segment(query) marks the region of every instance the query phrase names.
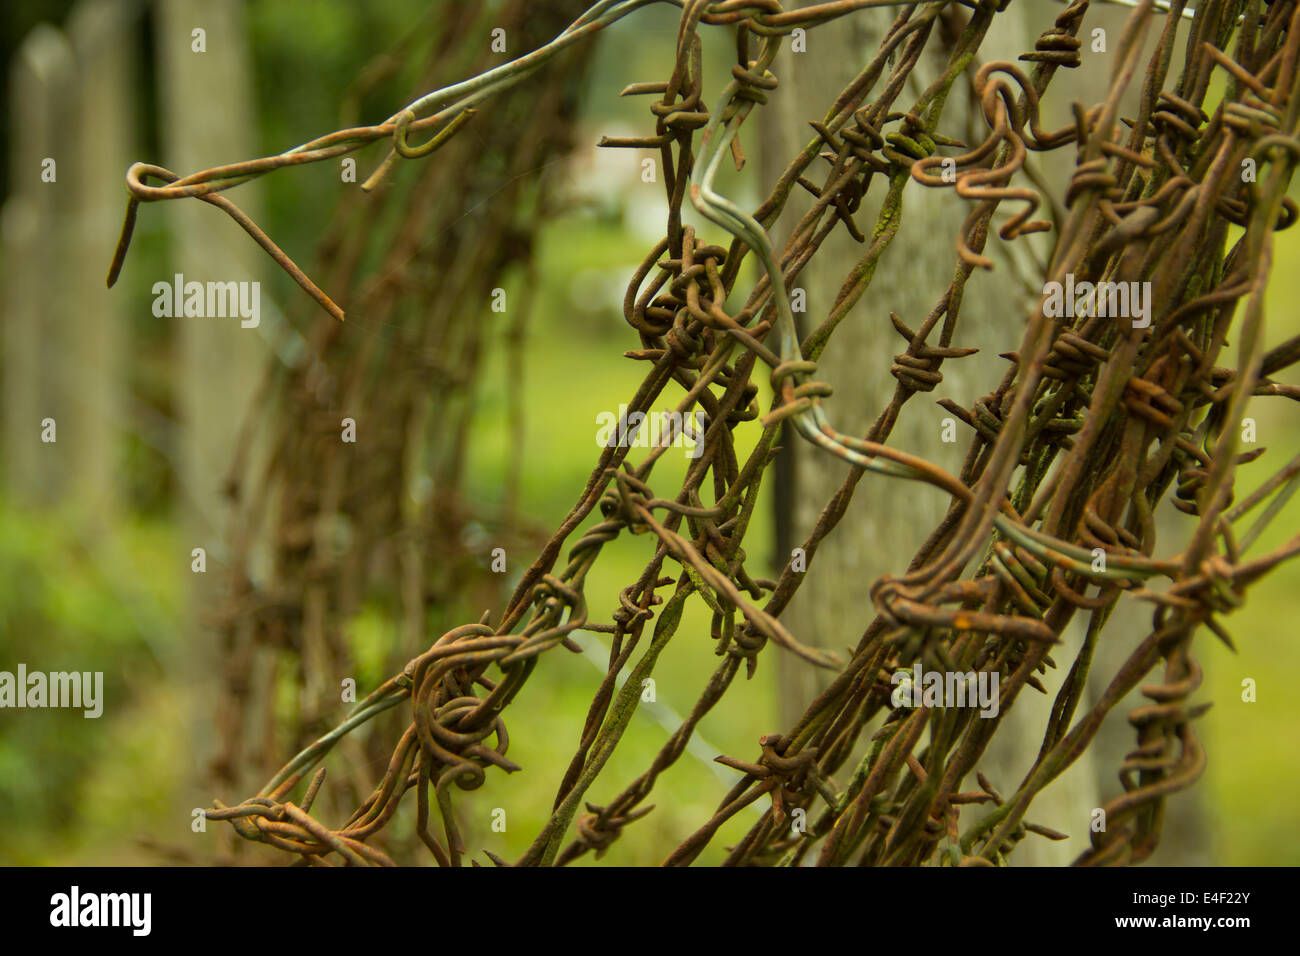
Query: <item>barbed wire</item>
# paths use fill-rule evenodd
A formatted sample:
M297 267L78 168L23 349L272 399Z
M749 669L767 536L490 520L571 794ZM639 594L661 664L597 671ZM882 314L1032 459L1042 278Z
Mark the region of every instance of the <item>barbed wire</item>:
M1151 702L1129 715L1138 737L1081 865L1141 862L1157 845L1166 798L1194 783L1206 761L1192 724L1207 705L1189 702L1202 680L1190 643L1201 625L1232 647L1221 619L1243 603L1248 585L1300 552L1300 535L1262 556L1246 554L1300 483L1300 461L1289 462L1249 498L1232 508L1235 471L1260 453L1240 451L1242 423L1252 396L1300 396L1274 377L1300 359L1296 340L1266 348L1262 297L1271 264L1272 232L1294 223L1298 209L1285 195L1299 152L1296 93L1300 8L1294 0L1210 0L1198 6L1182 42L1175 28L1187 5L1139 0L1116 45L1107 97L1054 132L1039 127L1039 106L1057 70L1076 68L1088 0L1070 2L1021 61L977 62L979 48L1004 3L833 2L786 11L774 0L682 0L674 68L666 81L632 84L622 94L653 97L654 134L602 141L602 147L659 149L668 201L667 230L631 277L623 313L642 346L626 355L649 366L627 412L646 414L671 381L686 390L675 411L704 413L701 449L673 497L657 495L651 479L671 433L637 465L617 440L603 449L580 496L496 614L452 627L425 647L436 526L388 514L358 543L332 555L318 531L332 515L368 518L350 498L368 482L364 469L332 465L286 550L298 569L277 640L307 658L358 604L360 585L343 580L380 541L402 542L405 634L424 648L337 725L315 737L251 799L206 814L309 864L391 865L395 858L373 845L409 790L416 790L416 835L439 865L460 865L467 853L452 794L478 789L491 769L514 772L504 714L542 657L581 630L610 636L609 669L596 691L548 821L517 865L562 865L606 849L651 808L644 802L743 668L751 677L768 642L836 675L787 732L762 735L755 758L718 757L740 776L709 818L664 859L667 865L689 865L738 812L766 799L771 805L726 855L728 865L996 865L1029 833L1057 840L1066 834L1026 819L1036 795L1082 754L1113 707L1138 686ZM972 204L955 242L955 277L917 329L889 314L907 349L894 358L895 395L863 438L832 427L832 384L816 379L817 363L842 321L874 283L911 179ZM333 316L343 312L217 193L279 167L330 158L386 138L393 147L369 182L377 186L399 161L454 148L474 106L533 75L557 53L652 1L601 0L535 52L419 98L381 125L340 130L281 155L182 176L138 163L128 174L131 205L110 280L120 268L138 202L193 197L220 204ZM974 353L959 344L961 293L976 270L988 270L991 219L1007 199L1018 209L996 232L1000 241L1053 232L1042 292L1000 384L970 407L940 402L972 432L960 474L886 444L904 402L942 382L942 364ZM846 661L802 642L780 620L866 471L933 486L952 503L905 573L879 578L869 590L875 616ZM900 7L877 52L842 92L761 205L749 213L716 188L725 155L742 165L739 129L779 83L771 68L787 34L878 5ZM693 596L707 605L719 662L690 711L644 773L603 806L585 800L628 727L642 690ZM807 569L786 566L776 581L752 576L743 542L784 422L804 440L855 468L802 545ZM1034 767L1006 797L977 768L987 745L1025 687L1048 694L1042 680L1074 614L1087 618L1087 639L1062 679ZM382 778L337 828L313 816L328 753L364 725L409 704ZM842 225L857 241L873 236L822 323L799 341L788 290L828 236ZM914 664L998 680L1000 711L980 719L970 707L893 705L891 675ZM1153 604L1152 628L1091 708L1080 714L1093 646L1122 595ZM607 621L589 620L584 582L605 546L625 532L652 536L656 550ZM1127 324L1092 308L1051 315L1048 288L1148 283L1149 321ZM1074 146L1075 162L1058 223L1032 219L1042 188L1014 185L1028 155ZM969 82L988 135L971 148L938 132L950 91ZM707 108L702 73L704 34L727 26L737 49L730 81ZM1174 505L1197 522L1184 552L1157 558L1153 514L1172 487ZM945 68L906 111L895 105L923 51L944 51ZM767 233L798 186L814 198L778 256ZM686 201L731 236L729 247L707 244L681 219ZM457 300L455 285L483 275L448 251L437 300ZM725 310L749 254L761 273L739 311ZM884 193L875 229L862 231L853 218L873 185ZM390 309L401 294L381 273L362 309ZM343 232L334 268L355 277L360 240ZM1171 15L1139 79L1144 39L1159 8ZM412 460L408 437L393 436L372 467ZM768 365L775 399L759 416L756 362ZM736 428L757 419L761 432L748 457L736 453ZM316 448L280 477L287 490L325 455ZM365 393L371 402L407 402L392 379ZM1136 80L1142 93L1137 117L1121 117L1120 101ZM228 628L247 627L257 612L245 604L228 612ZM441 350L452 309L427 323ZM868 746L843 786L835 779L868 735ZM1238 344L1238 366L1219 366L1230 331ZM1216 72L1227 86L1208 114L1207 91ZM1233 526L1274 496L1244 536ZM569 538L599 508L599 519L559 558ZM472 170L478 148L441 167ZM454 430L468 429L473 400L461 404ZM535 81L513 96L537 96L553 86ZM1183 70L1169 87L1169 72L1181 47ZM956 39L946 46L934 31L942 21ZM412 132L433 132L425 146L410 147ZM302 800L289 797L314 770ZM427 391L428 368L410 372ZM535 137L555 122L544 110ZM1160 682L1141 684L1163 662Z

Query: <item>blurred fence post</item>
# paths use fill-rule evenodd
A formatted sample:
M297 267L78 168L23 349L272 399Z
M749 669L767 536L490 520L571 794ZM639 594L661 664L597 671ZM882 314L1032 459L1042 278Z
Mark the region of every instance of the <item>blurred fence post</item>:
M861 437L869 431L875 411L886 406L897 385L890 359L908 346L889 321L891 309L915 331L951 281L956 235L970 207L950 190L931 189L909 180L904 188L898 232L881 258L870 290L848 313L835 333L835 345L819 357L817 378L835 388L826 406L838 430ZM785 620L799 640L840 653L856 644L873 616L868 589L883 573L897 576L947 510L948 499L931 489L869 472L862 477L839 525L819 546L815 560L820 569L796 592ZM966 286L954 346L980 346L980 354L944 362L942 384L904 409L887 442L960 474L970 431L958 422L955 443L942 440L947 413L934 400L948 397L965 407L996 386L1008 364L996 354L1019 344L1021 307L1030 303L1019 277L1033 266L1007 258L1024 252L992 236L985 251L998 262L994 274L975 273ZM895 13L883 10L843 18L834 28L807 32L802 53L785 43L772 69L781 81L766 112L764 184L774 183L791 157L809 141L808 116L821 112L874 56ZM787 425L777 498L777 565L787 563L852 469L803 441ZM1070 830L1071 841L1058 845L1035 836L1018 846L1012 861L1022 865L1062 865L1087 847L1088 809L1097 805L1090 755L1086 754L1036 799L1031 819ZM855 218L867 242L853 242L846 229L835 229L791 286L805 291L806 312L795 316L805 336L828 318L842 279L873 243L872 228L889 180L878 175ZM1013 792L1033 763L1050 711L1051 699L1027 689L1004 718L978 766L1002 792ZM1033 44L1028 16L1016 6L1002 12L980 49L980 60L1014 59ZM830 678L806 666L782 669L781 708L783 726L791 726ZM909 109L919 92L940 74L950 51L932 37L912 75L913 82L899 96L894 109ZM778 249L807 205L798 191L775 236ZM941 123L940 133L965 139L966 132L953 116ZM966 101L967 82L959 77L951 94L956 103ZM1065 639L1078 646L1082 631L1074 621ZM811 5L817 0L802 0L785 8Z
M201 625L203 613L212 607L224 567L222 538L232 513L224 485L244 420L264 366L266 351L260 328L244 328L236 317L176 317L181 476L186 495L184 525L188 538L177 559L189 563L191 548L202 547L207 551L207 573L192 575L191 612L194 624L184 677L190 684L194 709L194 779L204 779L217 742L213 722L218 674L233 658L252 649L223 647L212 630ZM249 43L240 0L161 0L157 6L156 37L164 165L180 175L262 154L256 135ZM173 235L171 269L157 280L172 282L178 273L187 281L261 283L264 253L234 223L207 204L196 202L164 203ZM258 219L257 183L248 183L227 195L251 216Z
M76 147L70 151L70 189L75 209L67 251L72 267L69 284L75 296L75 306L62 314L60 328L64 338L59 374L63 391L71 397L75 414L69 432L77 465L69 489L78 510L86 516L109 520L121 505L117 449L125 418L125 351L131 334L123 296L109 291L103 278L121 220L125 194L122 178L129 163L137 117L131 86L131 70L138 57L131 21L133 14L126 0L81 0L69 15L67 29L77 70L72 129Z
M28 506L53 504L65 488L70 469L72 436L78 430L54 376L69 360L58 353L63 338L57 333L60 320L70 313L67 283L55 277L64 275L74 179L68 160L72 127L68 95L73 75L72 56L64 37L53 27L42 23L29 33L17 54L11 74L9 150L12 188L3 212L4 356L4 465L7 488L15 503ZM53 431L42 422L53 418Z

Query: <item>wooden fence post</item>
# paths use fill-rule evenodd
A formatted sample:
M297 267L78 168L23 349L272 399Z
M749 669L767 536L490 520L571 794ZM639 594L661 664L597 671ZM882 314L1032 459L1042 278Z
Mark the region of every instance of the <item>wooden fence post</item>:
M59 354L57 324L66 300L66 285L51 279L61 273L72 203L69 134L68 92L72 79L72 55L62 34L50 25L40 23L25 39L12 67L9 135L11 190L3 215L4 470L8 492L17 504L46 506L57 500L68 476L71 418L63 413L66 405L54 384L52 371L67 361Z
M130 161L136 120L131 84L132 70L137 57L128 4L119 0L81 0L68 17L67 31L75 61L76 84L72 109L74 142L69 157L69 183L74 209L67 249L70 267L67 278L76 301L60 315L61 360L54 372L71 401L73 416L67 432L76 466L67 489L78 512L102 525L121 507L121 483L117 480L121 431L127 425L123 397L127 390L124 363L130 330L123 294L106 289L104 276L121 219L125 195L123 176Z
M837 430L862 437L895 390L891 357L906 350L906 344L890 323L889 310L915 330L952 279L957 231L971 207L953 193L908 182L903 193L900 229L880 261L870 291L848 312L818 364L817 378L835 388L825 407ZM867 593L881 574L903 575L908 560L943 516L949 502L942 493L919 483L866 473L837 529L822 543L785 620L800 641L840 652L856 643L874 615ZM997 262L995 274L975 273L966 286L955 346L980 346L981 354L944 362L942 383L932 392L915 396L905 407L888 443L939 464L954 475L960 473L970 434L966 426L955 421L956 442L943 441L945 412L934 401L947 397L966 407L996 386L1007 366L997 353L1017 346L1027 297L1017 286L1010 256L1021 253L993 236L986 250ZM811 112L820 113L876 52L894 11L866 11L842 19L833 28L807 31L802 53L787 42L772 69L781 81L762 117L775 127L766 132L764 184L774 183L793 154L808 141ZM1096 804L1091 755L1086 755L1036 799L1031 819L1069 829L1073 839L1056 845L1036 836L1018 846L1012 860L1021 865L1065 864L1087 846L1087 810ZM788 431L786 472L788 529L778 533L778 564L789 561L851 469ZM867 249L886 183L878 177L855 217L868 243L855 243L843 228L832 233L792 286L805 292L806 312L797 316L804 336L827 318L844 278ZM978 765L1004 793L1014 791L1035 758L1052 701L1026 687ZM981 61L1015 57L1033 46L1027 18L1014 6L999 14L979 53ZM782 725L791 726L829 677L805 667L788 667L782 671ZM948 54L936 59L934 37L923 57L894 108L909 109L918 92L937 76ZM961 138L966 96L959 78L939 132ZM797 198L778 225L778 249L807 203ZM1078 648L1081 638L1074 623L1065 635L1070 647Z
M201 625L201 616L214 605L223 576L223 539L232 513L223 485L232 462L241 428L268 355L260 327L244 327L241 317L176 317L178 409L181 427L181 476L188 498L184 524L189 538L177 558L189 564L192 547L206 548L208 572L192 576L193 653L188 656L185 678L192 686L195 724L193 739L195 767L207 767L216 750L215 716L217 676L230 660L254 649L224 647L213 631ZM249 46L241 0L163 0L158 4L156 42L165 167L181 175L261 154L257 141ZM260 294L265 255L236 224L205 203L176 200L165 204L173 236L171 270L156 279L171 282L178 273L188 281L255 283L264 312L267 298ZM258 219L257 183L249 183L226 195L245 212Z

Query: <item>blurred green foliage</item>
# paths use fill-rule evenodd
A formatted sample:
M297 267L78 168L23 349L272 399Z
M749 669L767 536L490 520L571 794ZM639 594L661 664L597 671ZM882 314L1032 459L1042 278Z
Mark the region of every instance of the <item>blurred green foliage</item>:
M0 668L14 674L21 662L31 671L103 672L102 716L88 719L80 709L0 710L0 834L0 863L51 862L59 858L52 850L87 834L85 781L98 766L120 760L115 723L141 697L156 693L163 670L140 619L169 596L152 590L161 579L151 573L147 581L112 561L111 554L125 547L138 552L151 569L170 559L162 551L172 536L168 528L139 533L128 527L114 530L120 539L110 548L102 541L87 540L87 522L55 514L36 516L19 512L0 500ZM123 778L123 795L134 790L137 801L165 800L165 793L147 792Z

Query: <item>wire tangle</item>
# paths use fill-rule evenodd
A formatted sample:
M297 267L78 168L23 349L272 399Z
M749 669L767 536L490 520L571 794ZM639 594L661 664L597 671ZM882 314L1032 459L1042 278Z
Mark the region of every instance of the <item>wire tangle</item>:
M259 647L292 651L308 684L348 659L341 624L359 612L376 553L392 566L408 661L339 722L322 695L296 732L300 750L253 798L206 814L309 865L386 865L411 856L375 847L409 790L416 790L415 835L438 865L462 865L468 853L456 807L490 775L521 769L508 758L510 704L552 650L579 651L578 630L606 636L610 658L546 823L516 865L561 865L603 854L654 808L646 801L735 679L775 653L835 674L794 726L759 737L755 754L717 758L738 776L711 816L665 856L665 865L690 865L728 821L755 803L762 815L725 854L727 865L1001 865L1026 835L1058 840L1066 834L1027 819L1035 797L1083 753L1114 706L1137 687L1149 702L1128 715L1137 739L1080 865L1140 863L1158 844L1166 800L1198 779L1207 758L1194 730L1201 677L1192 642L1201 627L1233 646L1222 619L1241 606L1249 585L1300 551L1300 536L1267 553L1247 553L1300 483L1300 462L1289 462L1247 499L1234 501L1234 476L1261 453L1240 448L1250 398L1300 394L1276 376L1300 360L1295 340L1267 348L1262 300L1274 231L1292 225L1298 209L1285 194L1300 153L1300 7L1295 0L1205 0L1182 35L1167 28L1143 68L1143 39L1164 8L1139 1L1108 57L1111 78L1104 102L1071 104L1073 121L1057 131L1040 126L1040 105L1057 70L1080 67L1089 0L1071 2L1018 63L976 57L1004 3L838 0L787 10L774 0L681 0L671 74L621 91L648 103L647 133L599 145L659 151L668 206L666 230L630 278L622 311L646 374L619 429L645 417L670 382L686 392L677 409L700 448L679 488L665 490L654 469L679 429L634 462L624 441L603 447L576 505L553 532L502 519L537 556L515 588L475 623L437 622L441 600L473 579L455 542L469 522L455 504L464 456L437 465L443 503L428 501L414 524L365 489L407 491L408 434L384 435L369 465L342 464L310 438L289 439L255 492L241 497L246 528L256 527L271 488L314 487L306 501L284 492L271 584L255 584L249 557L221 623L236 659L224 730L238 739ZM188 197L214 203L236 219L332 316L344 313L220 193L265 173L392 141L370 184L404 161L426 164L411 209L479 188L465 125L492 137L512 99L527 163L542 163L561 149L562 79L581 75L579 42L653 0L601 0L550 38L505 66L458 60L470 79L419 97L380 125L344 128L280 155L182 176L140 163L128 172L129 209L109 283L119 274L139 204ZM743 543L784 427L828 456L890 480L920 482L949 499L948 513L903 572L871 584L872 620L846 658L800 640L781 619L847 504L830 500L803 547L809 566L762 578ZM389 316L405 287L436 289L428 336L407 328L408 365L390 369L322 323L312 333L319 355L276 381L285 407L321 419L345 393L459 439L472 424L473 402L400 406L368 381L404 379L454 390L477 366L478 340L449 300L470 298L509 261L529 261L531 235L499 221L509 254L490 259L462 240L393 240L389 271L358 282L359 241L348 238L356 206L326 247L324 288L354 289L350 315ZM906 345L892 359L895 395L868 436L835 430L835 383L818 379L818 360L867 286L888 240L878 241L912 179L970 207L957 236L954 280L919 323L880 309ZM723 162L744 165L740 128L781 89L773 64L790 35L875 7L889 7L893 25L756 210L744 210L715 186ZM902 404L942 382L944 365L975 353L959 342L961 291L974 274L998 268L999 244L1044 242L1043 294L1007 343L1005 378L969 405L941 402L967 430L971 450L959 475L887 443ZM661 650L677 635L688 598L704 602L718 661L692 709L643 774L601 806L586 797L629 724ZM990 739L1021 693L1046 693L1065 627L1079 614L1087 627L1086 646L1061 674L1038 757L1024 779L1001 793L978 767ZM829 234L842 227L865 251L830 314L800 340L789 290ZM917 664L996 680L1001 713L983 720L971 708L895 705L891 675ZM1121 597L1152 604L1152 628L1090 709L1081 706L1093 645ZM626 534L645 535L653 554L606 621L589 618L584 585L604 546ZM388 767L372 787L354 767L339 799L356 798L341 826L321 823L322 761L336 746L356 765L356 730L372 720ZM1051 219L1033 219L1044 197L1028 174L1031 154L1071 149L1072 174ZM966 86L986 137L971 147L941 132L945 104ZM1153 514L1165 498L1196 525L1183 553L1159 554ZM734 39L735 62L721 91L705 90L703 43ZM948 68L910 104L898 102L923 52L940 51ZM795 195L810 204L779 251L767 231ZM687 201L727 236L724 247L681 220ZM405 271L412 260L452 263L426 285ZM874 187L882 203L874 230L854 221ZM1116 297L1143 284L1151 290L1145 316ZM775 400L759 408L757 364L766 365ZM753 452L738 454L736 430L759 430ZM1137 86L1139 115L1120 116L1122 94ZM758 267L752 288L737 287L746 257ZM222 764L233 786L241 753L232 748ZM1240 366L1224 366L1228 337L1239 344ZM1211 78L1227 84L1218 105L1206 101ZM1061 310L1061 288L1078 296Z

